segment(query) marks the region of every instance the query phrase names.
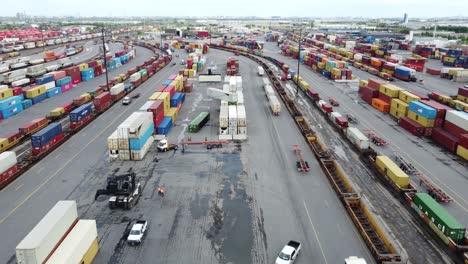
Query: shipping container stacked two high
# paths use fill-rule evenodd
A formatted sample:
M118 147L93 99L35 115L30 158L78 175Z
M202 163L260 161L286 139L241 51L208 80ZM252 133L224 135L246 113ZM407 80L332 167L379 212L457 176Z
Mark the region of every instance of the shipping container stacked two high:
M468 136L468 113L459 111L431 100L426 96L407 91L395 85L389 84L383 81L375 79L369 79L368 81L362 80L359 86L359 93L364 101L369 103L381 112L388 113L393 117L397 119L399 125L411 133L416 136L425 136L430 137L435 141L449 150L450 152L458 154L462 158L467 159L468 155L468 145L464 138ZM460 98L464 99L468 94L468 89L464 88L459 89Z
M16 247L16 259L18 263L27 264L38 264L42 263L67 264L74 263L91 264L97 254L99 249L96 220L90 220L78 219L77 205L75 201L59 201L24 238Z
M0 120L5 119L19 113L25 109L44 100L44 99L53 97L71 89L77 84L82 81L88 81L102 74L105 70L102 60L95 60L88 63L83 63L77 66L70 67L62 71L49 72L42 77L35 78L35 83L26 87L19 87L9 88L5 86L0 87ZM124 64L135 57L135 50L125 51L125 54L118 54L122 56L112 59L119 61ZM90 99L89 94L83 94L78 100ZM108 63L108 70L114 70Z
M242 76L225 76L225 82L223 85L223 91L229 93L235 93L237 96L237 101L231 102L221 100L219 120L219 140L243 140L247 139L247 124L245 107L244 102L244 98L242 90Z
M156 89L145 104L136 112L126 119L108 139L109 156L113 160L142 160L150 148L155 139L162 139L168 134L175 123L183 103L185 100L184 87L187 87L187 79L180 75L171 75L168 80L164 81L162 85Z

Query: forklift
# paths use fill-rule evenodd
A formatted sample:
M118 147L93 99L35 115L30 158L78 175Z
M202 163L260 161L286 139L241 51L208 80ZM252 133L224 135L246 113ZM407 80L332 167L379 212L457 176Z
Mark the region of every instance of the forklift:
M109 205L110 209L121 208L128 210L135 206L138 201L141 194L141 185L140 181L136 179L136 174L133 172L126 174L120 175L116 175L108 176L106 189L101 189L97 190L95 196L95 201L101 195L110 195L109 201Z

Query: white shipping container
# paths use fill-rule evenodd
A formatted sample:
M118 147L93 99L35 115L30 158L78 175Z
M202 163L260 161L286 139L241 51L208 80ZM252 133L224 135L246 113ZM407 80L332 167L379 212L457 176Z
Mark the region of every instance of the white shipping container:
M463 68L455 67L442 67L441 69L441 73L448 74L449 71L452 70L457 70L455 71L463 70Z
M233 105L229 105L228 108L229 127L234 126L232 127L237 127L237 106Z
M236 92L237 90L237 85L236 78L231 78L230 80L229 87L229 91L232 92Z
M240 76L236 76L236 84L237 90L242 90L242 77Z
M270 85L270 82L268 78L265 77L263 78L262 79L265 87L265 85Z
M346 134L349 140L360 149L368 149L369 147L369 139L358 129L354 127L348 127L346 131Z
M123 83L119 83L115 85L110 88L110 94L113 95L117 95L121 93L121 92L125 90L124 89L125 87Z
M139 80L141 78L141 74L138 72L134 73L130 76L130 82L135 82Z
M130 160L130 150L119 150L118 157L119 160L125 161Z
M346 41L345 44L345 48L349 50L353 50L356 45L356 41Z
M243 92L241 91L237 91L237 103L238 107L240 105L244 105L244 99Z
M17 164L17 157L15 152L13 151L6 151L2 153L0 153L0 174L1 174L13 167L13 166Z
M116 149L121 150L129 150L130 148L129 143L129 139L127 138L118 138L118 148Z
M42 58L38 59L33 59L29 61L30 63L30 64L34 65L42 63L44 63L44 59Z
M268 98L269 104L271 109L274 114L279 115L281 111L281 105L277 97L275 96L269 96Z
M229 85L231 78L231 76L225 76L224 81L224 83L227 83Z
M460 112L462 111L450 110L452 111L447 111L446 114L445 120L465 130L466 131L468 131L468 114L466 113Z
M137 114L137 118L132 122L128 128L129 138L139 138L147 131L149 126L153 123L152 117L152 113L150 112L134 112L134 114Z
M221 100L221 106L227 106L230 104L225 100Z
M354 54L354 60L360 62L362 61L362 54Z
M153 103L154 105L154 101L148 101L141 107L140 107L138 111L147 112L147 110Z
M12 87L16 87L26 85L24 84L28 84L30 83L30 79L29 78L25 78L23 79L22 79L12 82Z
M258 74L259 76L263 76L264 74L264 70L262 66L258 66Z
M117 129L119 138L129 138L130 134L130 127L133 130L139 126L137 125L143 123L140 121L136 121L140 118L140 114L144 112L134 112L123 122L119 125ZM148 112L149 115L152 116L151 113Z
M237 133L237 126L229 126L228 129L228 134L231 135L236 135Z
M230 90L229 86L230 88L229 84L225 84L224 86L223 84L223 92L230 92Z
M229 125L228 111L228 106L227 104L225 105L221 105L220 109L219 124L220 128L227 128Z
M58 64L52 64L54 65L47 66L45 67L47 72L50 72L58 70L60 67Z
M73 225L77 220L78 215L77 212L77 206L75 201L59 201L29 233L16 247L16 256L18 264L41 264Z
M56 87L55 85L55 81L51 81L53 82L50 82L43 84L45 86L46 90Z
M97 228L95 220L79 220L74 227L47 261L47 264L59 264L80 263L86 253L90 247L97 238Z
M243 126L239 126L238 129L238 130L237 134L242 135L246 135L247 133L247 127Z
M331 112L330 114L330 118L331 118L334 123L336 121L334 120L338 117L342 117L342 115L338 112Z
M275 93L272 87L273 86L267 85L265 85L264 88L265 92L267 96L275 96Z
M117 131L115 131L108 137L107 141L107 145L109 149L111 149L115 150L119 149L119 147Z
M238 119L237 125L240 126L245 127L247 125L246 118L246 113L245 106L243 105L238 105L237 108L237 121Z
M145 156L149 150L152 145L154 141L154 140L153 136L150 136L148 140L143 146L141 150L131 150L131 159L134 160L142 160Z
M453 81L458 82L464 82L462 83L468 82L468 76L454 76L453 79Z

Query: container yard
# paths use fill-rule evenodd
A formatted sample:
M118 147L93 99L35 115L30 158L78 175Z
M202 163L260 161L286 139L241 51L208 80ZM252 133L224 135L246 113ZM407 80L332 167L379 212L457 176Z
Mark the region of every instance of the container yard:
M13 21L28 21L28 15L19 12L15 18L3 17L14 30L0 30L0 208L0 236L5 237L0 248L0 263L274 263L326 263L383 264L424 263L458 264L468 262L467 204L468 146L468 50L462 33L452 34L457 41L434 37L423 44L421 30L428 34L427 23L415 17L400 19L392 18L386 2L373 16L388 17L376 23L368 19L364 8L360 19L328 18L324 20L292 17L246 18L211 17L208 24L195 18L205 3L190 6L191 16L172 21L166 17L154 19L123 16L120 21L106 17L110 24L92 22L77 26L87 14L78 18L67 16L68 26L52 17L37 21L41 29L23 22L21 29ZM436 26L448 31L463 32L465 27L446 26L441 22ZM285 12L264 2L262 8L271 13ZM120 3L113 3L109 9L118 13ZM318 12L307 2L304 8Z

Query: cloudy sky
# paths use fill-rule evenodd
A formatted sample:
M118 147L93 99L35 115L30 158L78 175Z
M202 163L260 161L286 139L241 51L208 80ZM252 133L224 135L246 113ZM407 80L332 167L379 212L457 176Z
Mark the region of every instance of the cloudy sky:
M220 16L259 16L263 17L274 16L300 16L323 17L352 16L357 17L401 17L406 12L412 17L468 16L468 0L334 0L295 0L291 1L283 0L178 0L171 1L153 0L41 0L2 0L2 7L0 11L0 16L13 16L18 12L25 12L30 15L44 15L59 16L63 15L86 16Z

